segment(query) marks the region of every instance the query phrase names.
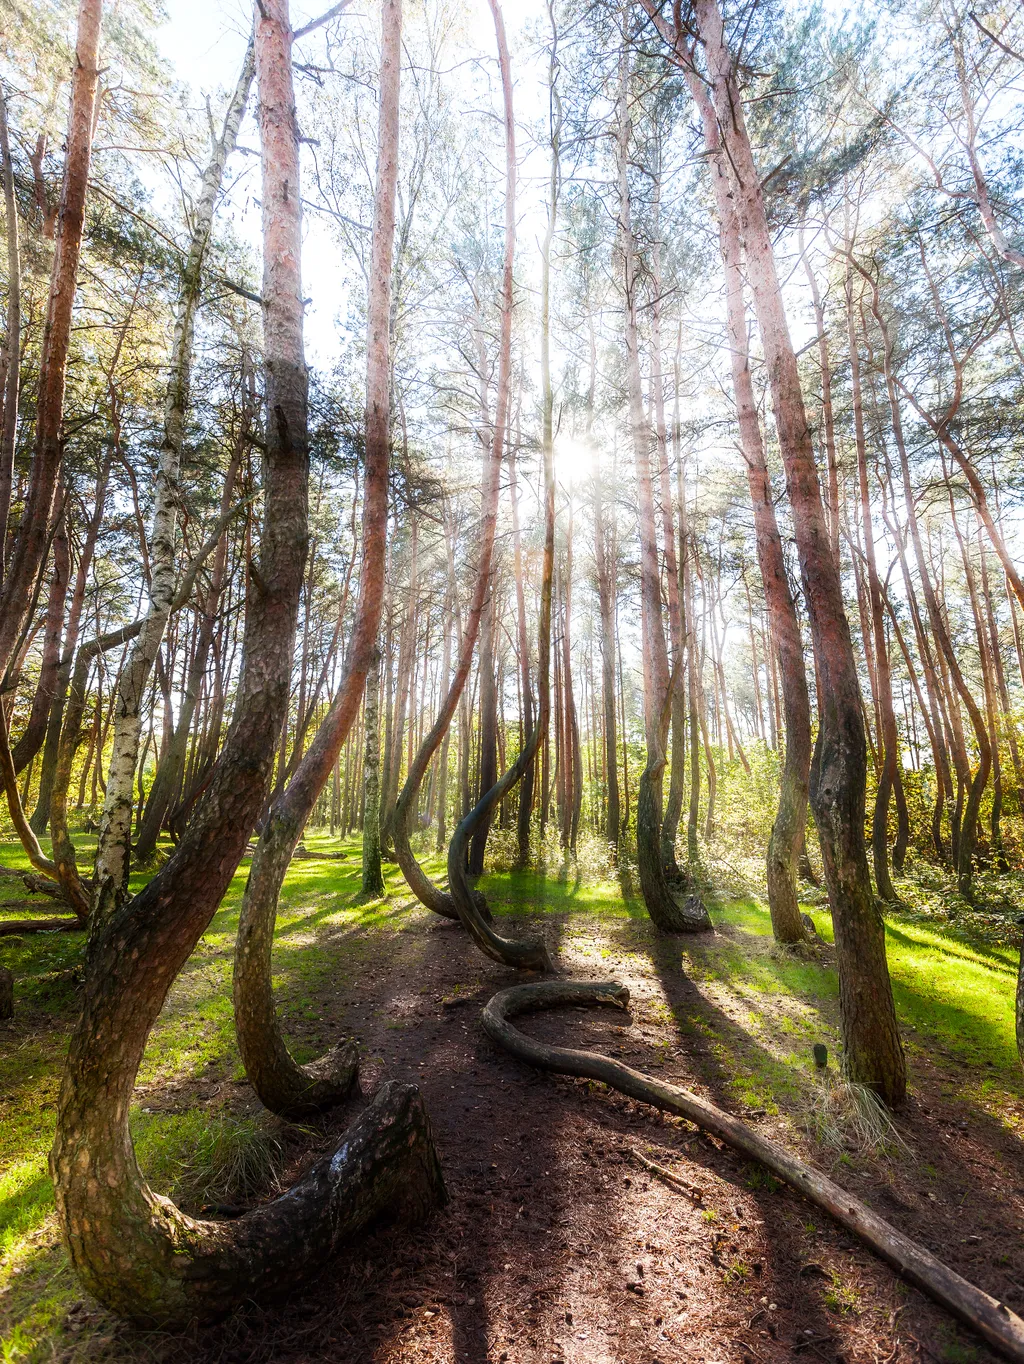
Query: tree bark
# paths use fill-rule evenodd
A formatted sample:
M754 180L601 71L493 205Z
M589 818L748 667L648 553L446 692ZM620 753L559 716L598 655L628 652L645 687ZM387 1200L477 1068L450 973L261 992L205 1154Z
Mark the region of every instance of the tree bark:
M4 91L0 85L0 174L3 184L7 249L7 301L4 343L0 358L0 587L4 579L16 441L20 384L21 342L21 282L18 215Z
M721 249L726 278L727 327L740 442L754 514L756 545L773 641L778 652L785 719L785 752L778 807L767 852L767 889L774 936L781 942L797 942L806 938L797 896L798 859L804 840L812 749L809 699L800 627L789 583L781 535L779 530L751 375L741 263L740 227L722 155L721 138L714 110L700 81L688 71L690 88L701 117L719 217Z
M342 1237L360 1229L384 1206L422 1213L444 1195L422 1102L413 1087L388 1085L343 1140L290 1193L229 1224L192 1220L146 1186L135 1161L127 1122L131 1095L147 1037L177 974L208 925L237 866L268 790L276 744L287 704L297 615L308 537L308 447L299 258L298 145L291 77L290 31L285 0L262 0L256 38L263 164L265 356L268 420L264 472L264 522L259 566L253 565L244 659L232 725L204 799L173 858L139 894L96 925L89 944L81 1017L73 1033L59 1102L57 1134L51 1161L58 1212L72 1262L87 1289L114 1310L143 1325L179 1326L220 1316L245 1299L287 1290L320 1265Z
M65 382L83 231L99 68L99 42L103 0L79 0L75 61L63 178L51 278L41 352L34 452L23 510L7 571L0 589L0 676L7 673L32 604L33 590L47 552L51 511L58 486L62 457L62 430Z
M898 739L880 582L875 553L868 471L858 342L854 318L852 278L848 267L845 282L847 323L861 515L874 665L872 675L878 710L878 736L882 753L872 820L872 850L876 885L881 899L898 905L899 899L891 880L888 826L890 802L898 780Z
M381 862L380 831L380 733L379 710L381 667L381 655L379 647L375 652L366 680L364 704L364 719L365 739L363 784L364 804L362 851L362 890L365 895L376 898L384 895L385 887Z
M637 298L638 278L628 173L631 130L628 108L629 88L629 64L625 46L620 61L616 114L618 201L618 244L623 280L626 361L629 408L639 499L639 525L641 560L641 611L643 631L644 706L647 762L639 780L637 799L637 865L645 905L658 930L665 932L699 931L711 926L706 911L695 896L680 906L668 882L662 852L662 786L671 700L668 655L662 620L660 571L653 502L650 435L643 404L637 324Z
M202 179L188 254L184 261L178 297L164 405L164 427L155 482L155 500L150 547L151 564L148 611L118 683L112 750L108 767L106 796L99 828L94 877L94 914L105 918L125 896L130 863L132 784L138 758L143 700L172 608L176 585L176 525L182 494L180 479L191 376L194 327L202 287L203 267L227 160L232 153L248 99L254 69L253 40L249 42L239 77Z
M803 584L820 680L818 738L811 771L810 796L819 836L833 916L840 978L840 1009L846 1070L852 1080L869 1085L891 1104L900 1103L906 1094L906 1071L886 961L884 924L874 902L864 840L866 745L854 651L842 599L841 583L825 521L816 465L803 401L796 358L788 328L756 166L746 128L733 57L726 45L718 0L696 0L696 19L710 74L712 97L733 175L750 283L768 366L777 429L786 472Z
M273 1111L291 1116L311 1114L347 1094L355 1077L354 1048L343 1045L309 1066L299 1066L291 1056L281 1032L273 1000L271 958L278 899L291 854L356 719L378 639L384 594L390 442L390 302L398 160L402 0L385 0L383 9L377 171L367 332L365 468L360 581L345 669L336 696L290 781L272 804L261 833L243 897L235 955L234 998L237 1038L249 1079L262 1102ZM290 207L291 218L282 224L289 240L281 257L282 277L276 287L297 311L298 330L291 351L301 357L301 289L299 277L298 145L290 67L270 109L266 105L261 76L260 107L266 130L266 171L277 177ZM276 0L281 16L283 50L273 62L289 62L286 0Z
M551 621L554 562L554 480L551 439L542 438L544 473L545 532L538 632L538 719L532 735L515 762L463 817L454 831L448 852L449 886L460 920L482 952L494 960L523 969L551 970L551 959L544 942L516 942L499 936L487 921L484 898L471 890L467 876L467 849L478 825L489 818L493 809L521 779L534 760L548 730L550 715ZM515 237L515 132L510 61L502 13L498 0L488 0L494 24L503 95L506 154L506 179L504 307L511 314L512 296L512 248ZM558 202L553 193L549 208L549 232L552 232ZM547 354L542 330L542 363Z

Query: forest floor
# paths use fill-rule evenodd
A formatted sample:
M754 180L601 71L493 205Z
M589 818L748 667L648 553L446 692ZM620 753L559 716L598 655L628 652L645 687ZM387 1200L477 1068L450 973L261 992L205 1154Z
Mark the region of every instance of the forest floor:
M74 1015L83 937L79 933L0 938L0 956L16 973L16 1019L0 1028L0 1361L318 1361L442 1364L766 1364L770 1361L960 1364L992 1358L977 1340L796 1195L697 1130L595 1085L537 1074L494 1048L479 1029L479 1008L511 975L475 952L461 929L411 904L396 870L388 870L388 897L366 904L358 894L358 846L310 838L309 847L344 849L345 861L293 861L279 915L275 967L279 1003L294 1050L304 1060L350 1032L365 1045L361 1099L312 1126L292 1127L263 1116L240 1067L231 1024L230 969L239 895L246 867L175 986L149 1044L132 1119L141 1164L154 1185L195 1210L210 1199L266 1195L329 1145L385 1076L422 1085L452 1201L418 1228L387 1227L339 1254L305 1290L279 1305L252 1305L216 1327L173 1335L129 1329L81 1294L58 1241L47 1163L62 1056ZM1016 950L1008 946L1011 905L971 928L950 923L937 896L918 892L915 910L888 919L890 966L911 1069L911 1098L881 1148L861 1149L834 1120L837 985L827 912L810 906L825 944L791 953L774 946L764 904L748 893L712 905L716 934L688 940L658 938L628 885L582 878L565 867L559 873L490 876L482 884L509 934L545 934L560 968L578 978L619 978L631 987L632 1013L564 1011L525 1024L545 1038L602 1050L708 1096L818 1165L977 1284L1024 1312L1024 1089L1013 1039ZM678 1173L694 1192L682 1193L646 1170L636 1153ZM816 1073L810 1047L820 1040L830 1048L829 1070ZM0 865L24 865L17 848L4 845Z

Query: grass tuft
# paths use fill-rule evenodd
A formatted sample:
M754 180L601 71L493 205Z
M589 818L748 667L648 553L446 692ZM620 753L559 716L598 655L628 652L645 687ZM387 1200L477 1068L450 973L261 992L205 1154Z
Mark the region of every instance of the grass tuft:
M283 1161L281 1142L277 1131L265 1117L237 1117L227 1113L210 1115L198 1110L173 1115L133 1113L132 1131L139 1163L148 1180L187 1209L196 1210L209 1203L247 1202L280 1189L279 1177Z
M815 1089L810 1108L810 1128L820 1145L862 1156L883 1156L909 1152L909 1147L894 1125L886 1108L877 1095L869 1087L826 1075Z

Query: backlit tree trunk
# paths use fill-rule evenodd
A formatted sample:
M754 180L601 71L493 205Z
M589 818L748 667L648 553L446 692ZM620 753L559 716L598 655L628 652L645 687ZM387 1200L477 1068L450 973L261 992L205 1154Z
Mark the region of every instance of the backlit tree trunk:
M298 143L292 88L288 15L284 0L263 0L256 38L263 154L264 284L267 432L264 466L264 521L259 565L254 565L242 670L231 729L201 804L173 858L143 891L97 924L90 939L79 1021L73 1033L58 1106L57 1134L51 1160L58 1214L71 1260L85 1287L112 1309L142 1324L177 1325L218 1317L243 1300L284 1292L321 1264L341 1238L363 1226L385 1206L421 1213L444 1195L422 1102L412 1086L387 1085L334 1152L328 1153L290 1193L230 1223L190 1219L147 1187L138 1170L127 1124L131 1095L147 1038L175 978L211 919L238 865L268 789L276 744L287 705L297 616L308 537L308 449L299 257Z
M72 319L83 235L99 68L99 42L103 0L80 0L67 141L52 271L41 354L34 451L25 500L11 557L0 591L0 676L8 670L31 606L34 585L47 554L50 519L61 468L63 408Z
M3 349L0 353L0 586L4 577L19 403L21 350L21 282L18 216L4 92L0 86L0 173L3 183L7 248L7 301Z
M777 814L773 824L767 856L767 887L773 931L779 942L797 942L806 937L797 899L797 863L804 839L811 758L810 708L800 628L790 588L750 370L742 274L740 227L721 149L721 139L714 111L700 81L690 72L686 73L701 118L715 192L726 284L727 327L741 451L746 467L754 518L757 552L773 639L779 658L786 731L785 752Z
M248 1076L261 1101L273 1111L294 1116L316 1112L347 1093L355 1077L355 1048L345 1043L305 1067L293 1061L282 1034L273 999L271 958L278 897L294 848L355 721L377 645L384 596L390 441L390 302L398 160L402 0L385 0L383 8L377 170L370 284L367 315L367 368L365 430L365 468L360 583L345 668L335 699L288 784L272 804L257 846L241 907L234 971L234 1000L237 1038ZM287 294L301 321L301 291L298 274L298 142L289 65L287 86L273 112L275 129L288 159L280 174L292 208L294 239L285 258L293 267ZM276 141L267 147L268 155L276 155Z
M618 250L622 269L629 418L632 433L639 500L640 569L643 640L644 702L647 762L640 779L637 798L637 864L645 904L655 925L663 932L695 931L710 926L707 914L695 896L685 909L677 902L667 879L661 848L662 812L662 786L671 702L669 664L661 610L661 585L652 488L650 434L643 403L637 323L638 278L628 173L631 130L629 110L629 65L625 54L620 62L616 115L618 198Z
M734 178L749 279L766 358L819 677L819 732L811 773L810 798L818 830L833 916L840 978L840 1010L844 1048L843 1064L851 1079L871 1086L889 1103L900 1103L905 1095L906 1073L887 968L884 925L874 902L864 840L866 744L855 658L842 598L841 584L828 532L794 349L789 333L760 186L745 123L734 60L726 45L718 0L697 0L695 14L709 70L713 103Z

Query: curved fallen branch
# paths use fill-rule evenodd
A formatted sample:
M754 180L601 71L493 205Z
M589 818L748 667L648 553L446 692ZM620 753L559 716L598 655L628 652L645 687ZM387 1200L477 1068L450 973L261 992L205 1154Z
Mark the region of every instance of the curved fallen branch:
M495 994L483 1011L482 1020L487 1036L520 1060L549 1071L600 1081L628 1096L691 1121L765 1167L791 1187L830 1214L839 1224L863 1241L900 1274L980 1334L988 1344L1013 1361L1024 1361L1024 1322L1006 1306L960 1276L923 1247L887 1223L867 1205L774 1142L759 1135L741 1121L686 1089L660 1081L595 1052L549 1045L520 1033L508 1020L520 1014L567 1005L606 1004L625 1009L630 991L619 982L546 981L512 987Z

